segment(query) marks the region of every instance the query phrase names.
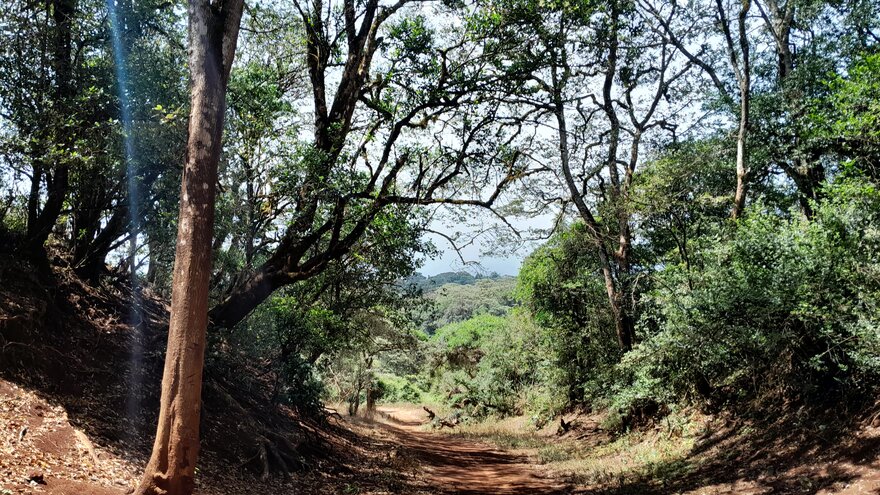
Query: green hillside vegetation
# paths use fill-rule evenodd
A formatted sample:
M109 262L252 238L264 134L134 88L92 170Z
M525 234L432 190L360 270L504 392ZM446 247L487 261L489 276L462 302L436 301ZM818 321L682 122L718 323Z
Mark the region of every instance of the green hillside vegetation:
M490 279L481 279L468 284L445 284L424 294L425 298L429 303L429 309L424 318L423 327L427 332L432 333L441 327L452 323L464 321L478 315L505 316L516 304L514 293L517 278L511 277Z

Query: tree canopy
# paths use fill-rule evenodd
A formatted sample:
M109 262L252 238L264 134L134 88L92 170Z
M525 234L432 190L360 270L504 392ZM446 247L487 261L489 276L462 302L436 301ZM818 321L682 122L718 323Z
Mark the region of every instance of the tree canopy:
M270 377L273 403L320 415L322 400L346 400L352 413L381 399L436 400L480 416L534 413L542 421L569 406L606 407L624 424L638 411L690 406L741 411L760 403L845 403L856 408L875 393L880 370L877 239L880 136L880 4L875 0L696 0L685 4L650 0L294 1L190 0L187 5L166 1L9 0L0 16L0 231L1 248L47 269L65 266L93 285L124 278L135 295L147 290L171 300L169 343L157 443L139 494L192 491L204 355L211 366L232 370L243 361ZM439 254L429 235L460 244L460 232L494 236L497 246L532 246L517 277L450 272L427 277L417 273L424 261Z

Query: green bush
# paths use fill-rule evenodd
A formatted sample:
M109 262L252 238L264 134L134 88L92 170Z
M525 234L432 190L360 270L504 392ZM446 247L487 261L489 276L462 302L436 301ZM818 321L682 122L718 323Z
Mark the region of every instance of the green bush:
M402 377L394 375L383 375L378 378L377 384L381 391L381 400L386 403L398 403L402 402L409 403L419 403L423 401L423 397L424 391L419 388L415 383L415 377Z
M435 344L433 378L434 390L451 405L468 404L471 415L493 414L503 416L512 414L531 413L540 418L550 417L564 405L566 397L560 386L561 380L551 345L550 335L533 321L529 313L523 310L515 310L505 318L486 315L478 316L466 321L441 328L432 339Z
M559 393L561 378L554 357L548 333L534 323L530 315L524 310L516 310L508 317L504 328L485 336L482 346L483 355L472 382L473 394L479 402L493 405L495 410L503 414L520 413L531 413L541 416L551 415L561 408L565 398L564 394Z
M604 284L599 273L598 260L583 223L576 223L556 236L526 259L520 272L518 293L538 324L544 329L552 361L552 367L558 373L557 382L567 393L569 401L575 403L594 402L606 396L614 376L611 372L621 355L616 339L614 321L610 310Z
M880 372L880 228L880 191L860 181L843 181L838 185L826 187L826 197L810 221L794 214L788 220L776 214L755 214L738 224L731 238L704 253L699 268L687 273L678 265L656 273L656 288L644 296L645 310L641 323L644 329L657 329L616 366L620 379L612 402L621 409L643 400L671 403L700 396L717 401L740 401L764 397L814 402L871 397Z
M321 397L325 395L325 385L315 376L313 366L298 355L294 354L288 357L281 365L279 376L277 400L280 404L284 404L303 412L316 413L322 409Z

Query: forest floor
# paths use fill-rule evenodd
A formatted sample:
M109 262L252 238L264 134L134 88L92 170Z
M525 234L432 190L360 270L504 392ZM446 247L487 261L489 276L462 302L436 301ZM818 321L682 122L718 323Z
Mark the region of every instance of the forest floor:
M45 493L56 495L120 495L133 490L149 454L155 427L167 317L164 300L145 292L137 312L131 310L124 283L106 279L97 287L86 284L60 262L42 275L26 262L0 254L0 494ZM271 385L263 382L251 363L233 359L222 362L214 356L206 369L201 428L202 447L196 474L197 492L201 495L243 495L273 493L340 494L426 493L415 480L417 473L400 458L387 455L395 446L369 436L370 429L336 419L308 416L271 402ZM289 464L290 476L278 467L277 451L289 445L297 465ZM262 476L261 445L272 455L267 476ZM128 323L134 313L140 325Z
M0 379L0 494L97 495L121 495L132 492L146 461L144 454L125 444L85 434L88 430L71 418L63 405L37 391ZM209 453L201 458L196 480L198 495L288 494L325 495L347 494L374 495L411 493L415 495L434 493L431 482L419 476L419 466L400 453L400 447L385 436L375 422L358 419L340 421L342 432L335 435L327 434L329 449L335 451L340 460L331 470L323 467L297 473L288 479L278 476L262 481L246 470L231 466Z
M536 495L588 494L607 495L656 493L719 494L880 494L880 428L865 426L851 435L826 439L829 443L796 442L779 438L761 446L745 427L726 427L716 418L691 418L691 426L671 430L668 425L614 438L602 431L594 416L573 417L573 430L559 437L550 426L538 432L522 418L431 430L424 410L414 405L380 406L375 414L365 417L345 417L334 420L343 432L332 448L348 451L344 465L332 472L318 469L263 481L241 470L231 470L209 455L200 464L198 493L205 495L273 493L379 495L389 494ZM117 444L90 437L70 421L64 407L37 392L0 379L0 495L43 493L54 495L123 495L133 487L145 459Z
M793 415L775 423L750 421L722 415L712 416L689 410L628 433L613 435L603 429L601 414L570 414L565 420L571 424L569 430L560 435L556 423L537 430L525 417L462 425L432 433L442 438L421 444L427 449L436 444L447 445L441 452L458 445L488 444L525 467L523 472L533 479L557 480L555 485L540 490L517 492L542 494L563 493L602 495L645 494L749 494L880 494L880 431L876 416L861 424L826 422L800 426ZM567 486L563 492L557 492L557 485ZM497 493L487 490L464 493ZM385 411L397 417L401 412Z
M380 495L393 494L546 495L574 493L603 495L687 493L696 494L880 494L880 412L863 419L832 411L824 421L790 408L789 414L765 413L773 422L691 412L672 415L627 434L609 434L596 414L567 415L573 426L563 435L556 435L555 423L537 432L526 417L459 425L452 429L430 430L425 412L417 405L383 406L371 418L330 417L323 421L305 418L284 407L269 407L267 389L247 363L234 362L209 367L203 412L203 446L196 477L199 495L301 494L306 495ZM141 327L127 325L124 286L106 284L98 288L86 286L66 269L55 269L47 281L36 276L30 266L0 256L0 495L43 493L54 495L121 495L132 490L146 461L154 428L167 308L160 299L144 297ZM297 439L304 465L288 477L276 471L264 480L254 459L254 441L263 429ZM249 377L251 388L241 388L229 375Z

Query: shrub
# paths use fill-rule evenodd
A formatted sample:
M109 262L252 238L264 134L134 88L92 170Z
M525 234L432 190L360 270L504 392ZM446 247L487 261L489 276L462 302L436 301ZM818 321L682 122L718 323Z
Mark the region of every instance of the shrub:
M433 370L435 389L451 405L469 404L470 414L477 415L495 414L501 416L530 412L541 418L554 414L565 402L565 394L560 392L560 378L548 333L534 322L525 310L515 310L505 318L483 315L461 323L449 325L440 329L434 337L436 366Z
M422 402L424 391L418 388L414 383L416 377L401 377L394 375L387 374L379 377L377 384L381 392L381 401L388 403L397 403L401 402L412 403L417 403Z
M810 402L870 397L880 373L880 311L880 222L880 194L873 186L857 181L845 181L826 188L827 199L817 209L812 221L793 215L789 220L774 214L756 214L738 224L733 236L702 255L702 268L685 276L680 267L671 267L656 274L656 288L646 295L642 327L659 329L623 358L617 368L622 378L613 403L621 409L646 399L667 403L704 396L715 401L735 401L761 397L779 397Z

